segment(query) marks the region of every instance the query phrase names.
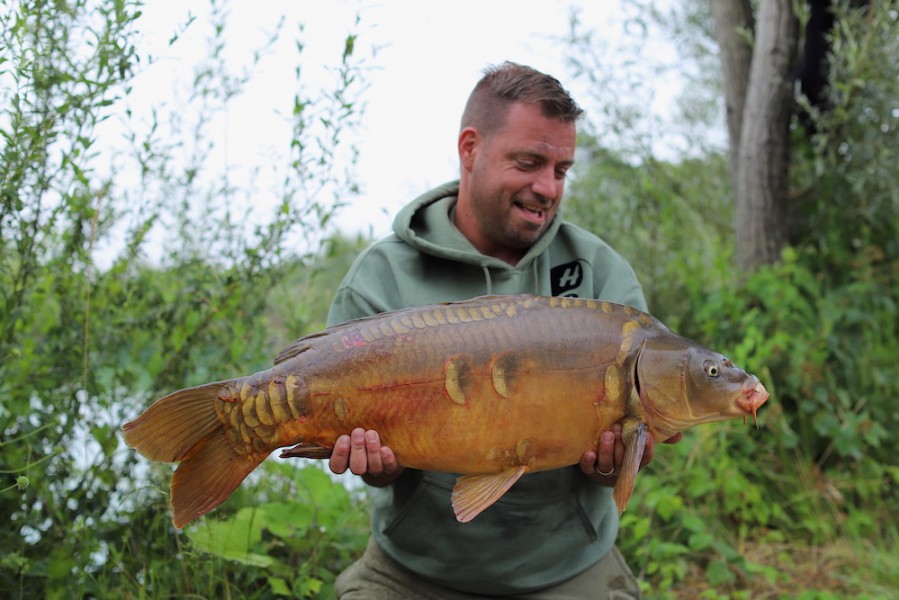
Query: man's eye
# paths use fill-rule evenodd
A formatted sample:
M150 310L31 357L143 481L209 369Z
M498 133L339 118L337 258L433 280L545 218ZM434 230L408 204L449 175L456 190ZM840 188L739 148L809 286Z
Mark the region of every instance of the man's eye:
M533 170L537 168L537 163L533 161L520 160L516 162L521 170L529 171Z

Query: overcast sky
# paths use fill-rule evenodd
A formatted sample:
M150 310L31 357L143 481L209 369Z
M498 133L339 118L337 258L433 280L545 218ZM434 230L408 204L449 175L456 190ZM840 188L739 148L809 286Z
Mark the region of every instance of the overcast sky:
M279 44L254 67L250 86L230 103L225 119L214 129L223 158L232 168L229 172L237 179L241 168L266 161L274 150L288 146L290 132L279 115L290 111L296 86L293 70L298 61L294 43L300 22L305 48L300 58L307 80L327 82L325 66L337 64L347 32L354 30L360 33L357 52L376 68L366 74L369 86L363 96L366 106L362 127L356 133L359 156L355 171L362 192L338 217L336 223L344 231L369 231L378 237L388 232L394 214L401 206L429 188L457 177L456 135L464 101L486 66L511 59L555 75L578 97L578 82L573 81L564 62L565 47L559 40L568 34L571 5L579 6L586 21L607 36L619 35L622 16L618 0L519 0L513 3L485 0L456 0L452 2L404 0L315 2L297 1L228 2L227 55L237 68L248 65L251 50L262 46L281 15L287 16ZM190 80L197 59L203 57L210 3L196 0L155 0L146 4L138 26L142 33L140 53L154 60L139 73L129 102L137 113L171 100L174 82ZM188 19L189 13L198 18L171 47L167 41ZM261 191L257 202L268 202ZM353 24L358 13L362 23ZM371 57L372 47L380 49Z

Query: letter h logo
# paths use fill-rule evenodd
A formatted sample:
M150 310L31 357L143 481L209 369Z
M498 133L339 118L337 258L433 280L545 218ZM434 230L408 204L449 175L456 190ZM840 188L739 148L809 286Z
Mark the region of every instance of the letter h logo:
M579 294L571 292L582 284L584 276L582 260L577 260L567 263L551 268L550 272L552 296L566 296L577 297Z

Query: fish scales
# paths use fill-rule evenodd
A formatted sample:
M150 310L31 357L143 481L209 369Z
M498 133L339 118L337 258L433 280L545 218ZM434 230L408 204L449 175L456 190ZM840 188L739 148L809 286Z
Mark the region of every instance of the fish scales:
M308 442L330 444L343 426L348 410L334 411L332 404L340 397L355 396L352 412L362 425L389 431L402 421L442 427L455 435L471 437L484 434L472 430L471 419L491 420L504 417L508 407L488 404L489 400L499 397L505 400L511 395L532 386L526 379L537 369L534 353L513 358L504 348L517 347L529 336L545 337L554 332L575 333L579 328L573 319L558 319L544 325L532 323L528 332L513 321L519 313L502 304L499 311L490 311L489 318L502 316L504 321L490 330L490 337L467 326L488 319L480 308L469 310L440 309L444 319L452 328L432 331L417 339L410 338L412 331L398 331L393 327L379 327L380 339L387 347L356 360L352 376L355 389L347 389L343 384L347 374L327 372L327 358L318 361L325 369L318 377L313 377L316 369L306 365L284 364L286 370L305 372L310 396L317 398L307 424L314 424L319 431L307 434L308 426L290 428L287 437L297 436ZM247 441L247 430L258 431L261 423L259 395L253 393L261 384L245 381L241 394L242 410L237 415L242 417L241 439ZM455 415L448 405L442 407L448 380L458 384L462 374L468 382L457 390L457 405L465 406L463 386L470 402L481 402L480 409L471 414ZM531 426L547 422L544 406L530 395L523 396L517 401L531 405ZM399 456L422 450L423 442L415 436L407 440L397 439L393 444ZM551 379L543 372L542 381L558 389L564 388L573 366L568 366ZM317 357L317 346L329 342L326 336L313 341L313 351L300 354L291 361L306 363ZM503 393L497 392L497 371L488 368L495 353L504 357L505 368L499 382ZM446 353L457 354L456 364L456 379L446 376ZM388 393L396 397L394 410L383 410L381 397ZM517 438L494 440L492 446L510 446L521 441ZM427 453L446 453L450 448L440 448L431 442ZM458 461L451 466L454 470L470 470L472 465ZM478 347L474 342L477 337L492 338L487 346ZM383 372L392 368L395 375L393 379L384 381ZM429 467L429 462L412 460L410 466ZM347 350L346 344L329 344L340 352ZM434 372L433 378L421 379L422 372ZM284 412L263 410L266 420L269 413L279 412L283 420ZM476 363L485 367L476 372L471 365ZM553 354L553 350L540 348L537 352ZM567 358L562 348L556 356ZM405 441L411 447L404 453Z
M458 519L468 521L496 500L495 492L484 494L480 480L491 490L502 490L522 474L576 464L585 451L596 450L600 434L618 421L626 425L628 451L625 461L635 477L639 457L630 453L648 434L662 440L696 423L753 413L768 397L758 380L731 365L726 386L714 387L701 372L709 362L731 364L721 356L674 334L654 318L633 308L602 301L522 295L480 298L468 301L408 309L348 322L302 338L283 351L268 371L169 394L123 428L126 442L153 459L181 462L171 485L176 524L188 522L225 500L248 473L276 448L296 445L283 455L326 458L337 437L359 427L376 430L404 467L463 474L452 496ZM615 492L620 509L627 502L634 479L623 472ZM698 391L693 398L680 397L687 388ZM690 386L683 385L684 377L699 379ZM208 398L208 413L201 411ZM241 460L228 461L229 453Z
M328 355L317 361L326 369L316 376L314 364L292 365L291 370L307 372L306 379L316 407L305 426L289 432L308 442L325 445L345 430L345 423L332 408L336 397L352 398L350 411L356 425L383 431L382 437L406 466L432 470L439 461L444 469L456 472L494 472L504 465L486 463L482 456L459 450L477 442L491 449L516 447L522 439L536 437L549 426L579 446L589 446L596 434L595 403L605 375L603 350L609 345L597 344L598 331L589 331L578 308L591 308L568 299L549 305L563 310L550 312L548 318L522 321L529 310L539 310L545 306L533 301L505 308L487 330L482 328L480 307L449 306L438 309L448 326L399 335L392 327L381 326L376 348L366 352L353 347L355 370L327 371ZM504 394L497 391L496 376L490 366L495 356L506 355L506 363L515 367L503 370ZM572 419L568 413L546 409L571 397L579 401L580 418ZM531 466L536 469L560 466L561 456L543 451ZM509 421L509 395L514 395L515 427L496 427L495 422ZM318 360L318 354L308 352L298 356L295 361ZM343 353L346 345L329 344ZM390 408L384 409L385 397L390 397ZM353 328L341 334L353 338Z

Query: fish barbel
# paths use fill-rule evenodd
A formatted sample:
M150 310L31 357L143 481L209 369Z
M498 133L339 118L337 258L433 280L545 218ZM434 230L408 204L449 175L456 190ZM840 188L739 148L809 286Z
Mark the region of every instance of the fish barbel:
M481 297L467 301L415 307L350 321L301 338L280 353L271 369L246 376L177 391L155 402L141 416L123 426L124 441L150 460L180 463L172 478L171 495L175 526L181 527L224 502L249 473L277 448L293 446L281 456L328 458L337 437L359 427L376 430L404 467L460 474L451 499L456 518L465 523L490 506L524 474L577 464L584 452L597 450L600 434L619 422L627 450L613 495L621 512L630 499L647 435L660 442L696 424L753 415L769 397L763 385L725 357L673 333L654 317L630 307L598 300L521 295Z

